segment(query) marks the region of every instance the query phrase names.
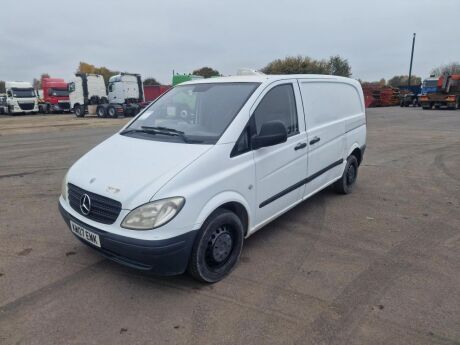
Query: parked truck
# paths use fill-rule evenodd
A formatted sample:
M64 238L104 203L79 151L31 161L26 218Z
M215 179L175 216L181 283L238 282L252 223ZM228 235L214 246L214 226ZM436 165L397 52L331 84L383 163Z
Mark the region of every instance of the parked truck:
M128 116L133 116L139 113L141 109L141 105L144 101L144 92L142 78L139 74L121 73L111 77L108 84L108 103L102 103L98 105L96 112L97 116L102 117L118 117L119 115Z
M432 109L434 106L437 110L441 107L446 107L449 109L460 109L460 74L455 74L453 75L444 75L440 77L437 82L437 91L433 93L422 94L420 97L420 102L424 110L425 109Z
M41 88L38 92L39 98L39 111L44 113L59 112L61 113L66 112L70 112L71 108L69 97L69 93L68 89L67 84L64 79L56 78L42 78L41 83Z
M81 117L85 116L88 109L88 106L108 103L106 88L103 76L102 75L81 73L76 73L74 79L68 85L68 89L70 102L70 106L76 116Z
M38 102L35 91L32 86L31 82L15 81L5 81L6 97L6 112L11 115L15 114L24 113L31 114L38 112Z
M430 76L430 77L424 80L423 81L420 94L423 95L425 95L438 92L438 77Z

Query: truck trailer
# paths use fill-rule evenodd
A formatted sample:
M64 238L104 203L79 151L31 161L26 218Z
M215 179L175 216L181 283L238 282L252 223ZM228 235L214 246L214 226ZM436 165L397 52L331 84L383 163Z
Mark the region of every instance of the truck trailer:
M108 101L104 79L102 75L82 73L76 73L73 81L68 84L68 89L70 102L70 106L74 113L78 117L84 117L90 105L98 105L104 103L108 103Z
M68 89L67 84L64 79L56 78L42 78L41 83L41 88L39 91L39 111L44 113L59 112L61 113L66 112L70 112L71 108Z
M30 82L16 81L5 81L6 97L6 112L11 115L16 114L22 113L31 114L38 112L38 102L36 94Z
M455 74L453 75L444 75L440 77L437 82L437 92L432 93L422 94L419 99L423 109L430 109L434 108L438 109L442 107L446 107L449 109L460 109L460 74Z

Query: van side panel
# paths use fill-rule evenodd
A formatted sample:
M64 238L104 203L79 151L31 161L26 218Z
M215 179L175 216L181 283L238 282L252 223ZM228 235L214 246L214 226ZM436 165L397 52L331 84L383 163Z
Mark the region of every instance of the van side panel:
M359 89L353 84L337 80L299 80L305 113L309 145L308 176L314 177L306 186L305 195L309 195L335 181L342 175L349 153L350 141L361 139L353 136L349 138L347 133L353 133L360 128L364 128L365 122L364 109Z

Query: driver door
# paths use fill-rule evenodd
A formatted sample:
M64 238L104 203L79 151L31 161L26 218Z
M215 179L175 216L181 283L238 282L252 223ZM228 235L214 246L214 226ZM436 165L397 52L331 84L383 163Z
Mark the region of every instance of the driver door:
M284 123L288 134L287 141L277 145L261 148L254 151L254 158L256 174L256 226L261 226L281 212L301 200L305 187L302 181L306 178L307 170L307 137L299 89L296 80L284 80L270 85L261 95L253 108L252 116L258 134L263 123L276 120Z

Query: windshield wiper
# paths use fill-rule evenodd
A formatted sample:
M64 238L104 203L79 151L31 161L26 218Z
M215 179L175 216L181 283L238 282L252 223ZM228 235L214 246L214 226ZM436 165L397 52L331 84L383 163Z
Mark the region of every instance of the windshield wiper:
M150 134L154 135L157 134L157 131L144 129L131 129L129 128L119 133L123 135L131 133L138 132Z
M187 137L183 131L180 131L173 128L170 128L158 126L141 126L142 129L148 131L152 131L156 133L154 134L160 134L180 137L184 142L189 143L201 143L202 141L197 140L193 140Z

